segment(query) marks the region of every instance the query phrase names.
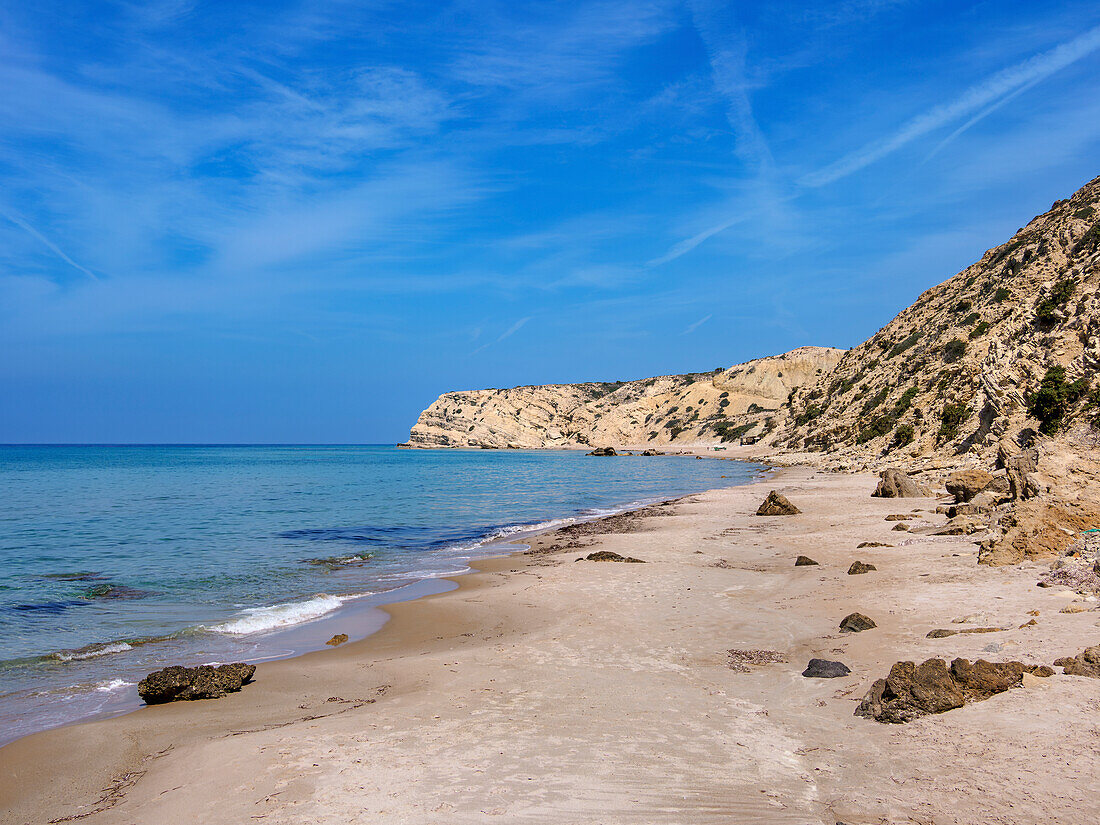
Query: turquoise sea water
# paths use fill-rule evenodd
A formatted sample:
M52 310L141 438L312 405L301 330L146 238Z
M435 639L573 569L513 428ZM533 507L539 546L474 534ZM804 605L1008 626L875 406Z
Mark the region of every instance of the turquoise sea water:
M0 446L0 743L41 728L138 705L134 684L144 673L170 663L265 659L320 646L333 615L361 636L379 626L378 612L349 615L349 609L422 592L420 582L463 571L469 558L491 555L501 540L645 502L746 482L762 470L758 465L677 457L593 458L579 452L440 450L404 450L388 446L131 446Z

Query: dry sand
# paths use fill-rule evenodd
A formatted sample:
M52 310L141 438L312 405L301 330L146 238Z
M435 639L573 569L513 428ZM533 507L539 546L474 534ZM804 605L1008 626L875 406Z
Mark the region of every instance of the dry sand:
M1097 612L1059 613L1072 596L1035 586L1039 567L978 568L975 546L965 538L896 533L883 516L919 508L934 523L934 499L872 500L875 478L792 469L762 484L707 493L595 527L539 537L530 553L484 562L451 593L387 607L394 620L362 642L259 667L255 683L223 700L163 706L32 736L0 749L0 819L7 824L79 820L86 823L471 823L475 822L616 823L1088 823L1100 821L1099 680L1058 675L948 713L893 727L852 716L860 696L895 660L958 656L1048 663L1100 640ZM798 517L756 517L755 508L772 487L804 510ZM932 628L1023 624L1038 609L1037 625L998 633L924 638ZM805 679L799 674L813 656L842 660L853 672L839 679ZM777 650L787 661L730 669L728 649ZM859 634L839 634L838 622L853 610L868 614L879 626ZM599 548L639 557L648 564L575 562ZM874 563L879 571L850 577L845 571L855 558ZM793 567L798 554L812 556L821 566ZM885 541L895 546L855 549L860 541Z

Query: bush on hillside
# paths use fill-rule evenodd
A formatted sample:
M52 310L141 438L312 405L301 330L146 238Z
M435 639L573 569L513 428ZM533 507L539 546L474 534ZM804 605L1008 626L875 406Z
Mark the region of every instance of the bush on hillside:
M1063 427L1065 420L1073 405L1089 391L1089 380L1081 377L1073 382L1067 382L1064 367L1054 366L1049 368L1040 383L1039 388L1027 397L1028 413L1040 421L1039 431L1046 435L1053 435Z
M969 418L970 412L966 405L961 403L950 403L945 405L941 411L941 425L937 434L941 441L952 441L958 436L960 427Z

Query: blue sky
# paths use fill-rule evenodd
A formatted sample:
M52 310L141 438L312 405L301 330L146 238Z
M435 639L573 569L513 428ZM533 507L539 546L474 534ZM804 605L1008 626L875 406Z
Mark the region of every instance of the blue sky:
M59 2L43 1L0 9L0 442L382 442L403 440L420 409L446 389L624 378L713 368L807 344L850 346L867 337L930 285L942 281L1100 172L1100 7L1094 2L924 2L849 0L829 3L605 2Z

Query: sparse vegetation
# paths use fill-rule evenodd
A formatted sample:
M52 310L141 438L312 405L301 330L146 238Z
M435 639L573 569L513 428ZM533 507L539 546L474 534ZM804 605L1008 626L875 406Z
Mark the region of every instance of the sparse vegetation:
M802 412L795 416L794 421L797 426L803 426L818 417L823 410L817 405L811 403L804 408Z
M1035 306L1035 321L1039 326L1046 327L1052 326L1057 319L1055 312L1066 304L1075 291L1076 283L1070 278L1065 278L1056 283L1048 296L1040 300Z
M961 425L966 421L971 413L965 404L959 403L949 403L944 406L940 414L941 425L937 434L941 441L952 441L958 436Z
M1074 251L1078 253L1088 253L1095 252L1100 246L1100 222L1096 222L1075 244Z
M995 303L1000 303L1007 299L1011 296L1011 291L1004 286L998 288L992 297L992 301Z
M1039 420L1039 429L1042 434L1052 435L1061 430L1073 405L1089 391L1089 381L1085 378L1080 378L1072 382L1067 382L1064 367L1054 366L1049 368L1040 383L1039 388L1027 397L1028 414Z
M856 440L857 444L862 444L877 437L883 436L890 432L894 425L895 420L890 414L884 414L875 417L859 430L856 436Z
M721 422L712 426L714 431L719 436L722 442L732 442L737 440L755 426L755 422L735 426L727 422Z
M953 362L959 360L965 353L968 345L960 339L956 338L948 342L944 347L943 351L944 359L949 362Z
M1088 205L1076 210L1073 214L1073 218L1084 220L1090 220L1095 216L1096 212L1093 206Z
M888 353L887 358L892 358L908 349L917 343L920 339L920 335L917 331L913 333L895 345Z
M866 401L862 408L862 415L866 415L870 412L878 407L886 399L891 389L887 386L882 388L880 391Z
M983 335L989 328L989 323L983 320L978 323L970 332L968 336L971 341Z
M892 445L895 448L903 447L913 442L915 436L914 427L910 424L899 424L895 430Z

